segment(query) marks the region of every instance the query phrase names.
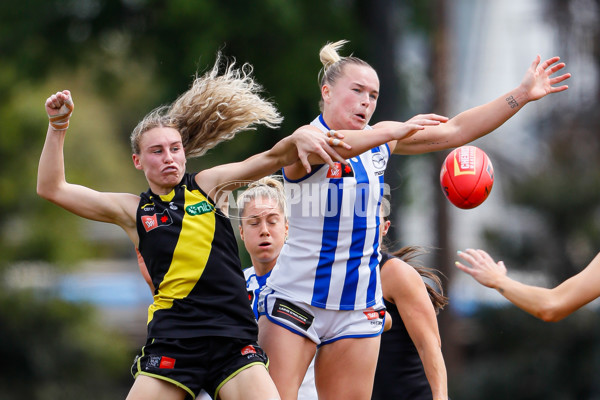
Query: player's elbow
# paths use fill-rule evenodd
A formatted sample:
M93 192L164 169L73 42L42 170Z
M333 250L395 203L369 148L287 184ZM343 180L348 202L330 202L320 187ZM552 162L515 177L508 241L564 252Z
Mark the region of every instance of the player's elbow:
M47 200L51 200L53 191L49 186L43 183L38 180L36 190L37 194L41 197Z
M37 184L36 191L39 196L43 198L52 202L55 202L58 196L60 185L55 184L42 180L38 179Z
M557 322L564 318L551 310L547 311L547 310L539 313L538 318L544 321L545 322Z
M556 303L552 302L545 302L540 308L536 314L537 317L545 322L557 322L565 318L565 314Z

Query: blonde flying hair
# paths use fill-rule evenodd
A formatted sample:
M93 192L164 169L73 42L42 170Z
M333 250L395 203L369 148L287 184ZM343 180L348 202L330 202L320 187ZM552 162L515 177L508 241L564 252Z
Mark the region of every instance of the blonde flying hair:
M329 42L320 49L319 56L323 67L319 73L320 81L320 87L326 84L333 86L338 79L343 75L345 66L350 64L354 64L368 67L373 69L370 64L359 58L351 55L346 57L340 56L338 52L348 41L346 39L334 42ZM323 112L323 100L321 99L319 103L320 111Z
M197 74L190 88L176 99L171 105L161 106L152 111L136 126L131 135L132 151L138 155L140 151L139 145L141 136L148 130L158 127L172 127L180 132L185 152L188 158L201 156L221 142L229 140L241 131L255 130L257 125L262 125L276 129L283 120L273 103L261 97L262 86L255 81L252 75L253 67L246 62L239 69L235 68L235 61L224 62L221 53L218 53L215 63L211 70L199 77ZM220 73L223 66L225 71Z
M246 206L252 201L259 199L271 199L275 200L286 221L287 219L287 208L284 187L280 179L275 176L267 176L249 184L247 189L239 196L237 202L238 212L238 216L241 220L245 211Z

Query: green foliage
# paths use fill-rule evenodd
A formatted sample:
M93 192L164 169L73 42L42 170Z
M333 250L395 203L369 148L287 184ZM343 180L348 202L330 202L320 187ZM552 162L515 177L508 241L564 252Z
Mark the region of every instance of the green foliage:
M135 352L122 337L101 327L97 321L95 312L91 307L71 304L38 294L32 297L32 293L1 290L0 298L0 355L6 368L0 378L3 399L77 399L84 398L107 399L124 398L133 381L127 367L132 362Z
M578 109L582 116L579 122L555 122L553 126L545 125L540 127L544 151L540 153L537 163L528 169L516 168L511 172L506 168L505 179L510 181L507 192L509 199L516 204L529 210L541 224L540 228L523 232L519 241L515 241L516 235L512 234L504 239L498 234L490 234L496 237L496 242L512 243L513 250L504 252L507 257L512 257L518 253L527 253L529 265L535 266L559 281L564 280L580 271L597 254L600 243L600 226L597 221L600 214L600 161L597 156L600 149L600 142L595 131L600 121L593 110ZM514 267L525 266L526 257L518 257Z
M582 310L563 321L555 324L543 322L514 307L500 308L484 308L468 321L464 321L466 346L464 366L459 375L454 371L450 371L449 381L452 397L467 400L484 399L496 400L505 399L524 400L549 399L553 400L595 398L596 390L596 371L600 362L600 347L597 342L600 325L600 318L597 312L589 310Z
M490 229L486 236L491 252L501 257L509 268L541 271L554 286L582 270L598 252L600 241L600 226L597 219L600 214L600 161L597 156L600 146L597 130L600 119L593 106L587 107L579 104L573 109L560 111L569 114L569 118L550 117L537 126L536 134L540 144L538 156L529 168L512 166L498 155L498 168L502 170L508 201L521 207L535 223L533 228L512 232L501 232ZM600 347L598 343L600 320L597 312L589 307L583 308L564 320L554 324L542 322L514 307L500 310L484 309L469 322L472 330L478 333L472 344L468 346L464 361L465 369L454 383L456 396L465 399L485 398L494 399L578 399L598 397L597 380L594 373L600 362Z
M78 218L40 199L35 193L35 177L47 123L43 103L49 94L66 88L72 91L76 106L65 144L65 162L68 181L105 191L126 191L138 194L147 188L143 176L132 168L128 137L135 124L154 107L172 101L189 86L196 71L202 73L213 64L218 50L239 64L249 61L255 68L256 79L265 87L265 94L276 102L286 119L280 132L262 130L246 134L213 150L206 156L190 162L189 170L200 170L220 163L238 161L270 147L277 141L314 117L319 96L317 77L319 69L318 50L327 41L345 38L353 41L348 51L360 52L361 34L356 29L354 1L341 6L337 2L268 0L246 3L211 0L197 1L49 1L34 0L0 5L0 45L5 62L0 65L0 92L6 100L0 105L0 118L3 122L0 149L3 172L0 178L0 188L5 195L0 200L0 250L4 255L0 267L13 260L36 258L69 263L88 257L111 256L111 248L90 241L87 228ZM123 247L117 246L112 254L123 252Z

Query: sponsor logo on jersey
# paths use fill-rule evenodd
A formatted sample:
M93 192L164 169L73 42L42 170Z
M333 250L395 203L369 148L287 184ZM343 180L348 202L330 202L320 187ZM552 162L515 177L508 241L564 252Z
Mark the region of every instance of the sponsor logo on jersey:
M162 356L160 361L159 368L164 369L173 369L175 365L175 359L170 357Z
M176 360L174 358L163 356L150 356L147 361L146 369L154 368L165 369L173 369L175 365Z
M166 210L159 214L147 215L141 216L141 220L145 230L148 232L152 230L161 226L167 226L172 224L172 218L167 210Z
M194 216L203 214L211 212L214 210L214 206L210 204L210 203L206 201L202 201L202 202L192 205L187 206L185 209L188 214Z
M372 162L374 167L378 170L380 170L385 169L386 163L386 161L384 155L380 153L382 152L376 152L372 154Z
M253 345L249 345L241 349L241 354L244 355L252 354L256 354L257 352L254 346Z
M154 203L146 203L140 207L143 211L148 212L153 212L154 210Z
M351 177L355 177L354 172L350 164L343 164L339 162L335 162L333 167L329 167L327 174L327 178L336 178Z
M275 302L271 315L274 317L288 321L305 331L311 326L314 318L315 317L301 308L287 301L278 298Z
M370 308L363 311L368 320L383 319L385 315L385 309L377 310L372 309L374 308Z

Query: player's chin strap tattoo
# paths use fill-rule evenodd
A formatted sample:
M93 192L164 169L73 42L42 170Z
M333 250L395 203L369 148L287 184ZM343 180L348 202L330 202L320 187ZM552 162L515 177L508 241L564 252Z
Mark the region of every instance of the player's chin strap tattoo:
M61 107L58 114L54 115L48 114L49 122L53 129L58 130L66 130L69 125L69 121L74 108L74 104L70 96Z

